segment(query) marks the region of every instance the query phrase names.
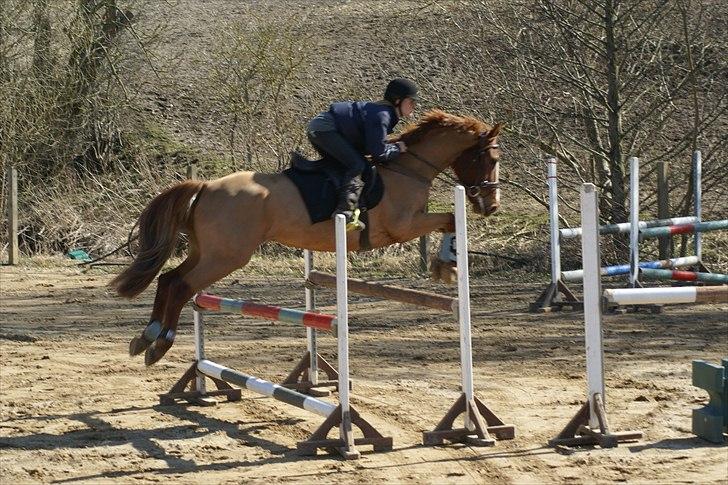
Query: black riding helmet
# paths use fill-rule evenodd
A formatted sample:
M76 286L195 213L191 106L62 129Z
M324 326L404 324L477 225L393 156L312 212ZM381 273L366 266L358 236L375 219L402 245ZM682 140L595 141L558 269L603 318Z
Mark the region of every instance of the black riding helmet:
M396 78L389 82L384 93L384 99L395 105L403 99L408 97L416 100L417 98L418 89L415 83L405 78Z

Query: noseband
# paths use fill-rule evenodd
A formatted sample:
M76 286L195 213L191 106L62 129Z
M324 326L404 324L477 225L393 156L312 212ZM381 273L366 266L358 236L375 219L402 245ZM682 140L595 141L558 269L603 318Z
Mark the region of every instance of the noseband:
M464 186L467 194L471 197L479 197L483 196L483 192L494 190L500 188L499 180L493 181L486 180L477 185ZM500 144L496 143L485 144L486 140L485 136L488 133L481 133L479 137L479 150L474 159L473 162L477 159L483 164L485 164L485 157L488 150L500 148ZM494 165L498 163L498 161L494 160Z

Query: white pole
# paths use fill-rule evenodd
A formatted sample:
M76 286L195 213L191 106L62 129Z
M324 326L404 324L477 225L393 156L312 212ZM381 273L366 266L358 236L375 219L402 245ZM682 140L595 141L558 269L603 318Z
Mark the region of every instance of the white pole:
M195 344L195 356L197 363L205 359L204 342L204 324L202 312L201 312L194 308L193 312ZM204 395L206 392L206 388L205 377L198 373L196 377L196 390Z
M306 327L307 339L307 349L309 353L309 379L313 385L318 385L318 371L317 332L315 328ZM304 277L306 281L313 268L313 252L305 249L303 254L304 260ZM315 294L313 288L305 287L305 307L307 311L315 312Z
M694 189L694 204L695 216L699 224L702 220L702 206L701 202L702 194L702 160L701 151L695 151L693 154ZM695 234L695 253L701 263L702 261L702 237L700 232L696 231Z
M584 302L585 337L586 355L588 401L590 405L589 427L595 428L599 425L594 406L594 394L598 392L605 401L601 320L602 312L601 303L602 291L601 286L600 265L601 259L599 241L598 195L594 184L583 184L581 192L581 225L583 229L582 240L582 263L584 270L583 290Z
M547 168L547 176L549 203L550 231L551 261L551 278L552 284L557 284L561 275L560 256L559 218L558 203L557 174L557 158L550 156L546 158Z
M636 157L630 157L630 221L631 225L630 232L630 287L637 287L638 283L639 265L639 159Z
M472 362L472 347L470 310L469 282L465 196L465 189L459 185L454 188L455 204L455 211L458 293L458 317L460 328L461 367L462 383L462 389L466 397L466 410L474 396ZM469 418L469 413L465 413L465 427L471 430L475 427Z
M342 418L341 437L345 442L345 447L349 449L354 446L351 426L350 411L349 380L348 337L348 287L347 264L347 243L346 220L344 215L338 214L335 219L336 255L337 307L338 357L339 383L338 387Z

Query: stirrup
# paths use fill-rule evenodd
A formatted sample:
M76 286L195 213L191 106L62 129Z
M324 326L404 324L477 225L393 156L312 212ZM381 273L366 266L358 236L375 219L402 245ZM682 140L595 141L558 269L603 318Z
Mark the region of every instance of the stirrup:
M346 227L346 231L348 232L356 230L364 230L366 226L363 221L359 219L361 212L359 207L352 212L352 216L351 221L347 223Z

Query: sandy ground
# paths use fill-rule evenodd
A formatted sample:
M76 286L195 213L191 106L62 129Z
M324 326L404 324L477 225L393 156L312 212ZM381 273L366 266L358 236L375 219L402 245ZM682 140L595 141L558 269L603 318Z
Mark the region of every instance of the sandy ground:
M503 420L516 426L516 439L485 448L457 445L422 447L421 431L432 429L458 395L459 365L457 327L449 316L367 298L352 298L350 323L353 405L382 432L394 438L394 451L383 453L364 452L360 461L343 461L336 456L298 457L294 447L321 423L320 417L244 390L242 401L209 407L158 405L157 394L167 391L193 360L191 310L185 309L177 343L161 362L149 368L127 354L128 340L142 328L151 306L152 290L133 301L120 300L105 287L111 276L98 269L85 273L70 267L2 267L2 299L0 423L0 478L3 483L146 483L171 481L182 483L292 482L491 483L615 482L725 483L728 476L728 448L700 440L690 433L691 410L707 400L707 393L691 386L691 359L717 360L728 355L728 305L670 307L661 314L607 316L605 323L607 399L613 429L644 431L644 440L610 449L555 450L544 446L575 413L585 395L583 325L579 313L532 315L524 311L542 287L518 275L502 275L473 281L473 340L476 392ZM304 330L287 325L226 315L212 315L207 321L207 356L235 369L279 382L305 351ZM294 278L237 275L215 285L216 293L301 307L303 286ZM322 336L320 353L335 363L335 340ZM453 294L454 290L417 280L397 283ZM320 293L320 309L333 311L333 294Z

